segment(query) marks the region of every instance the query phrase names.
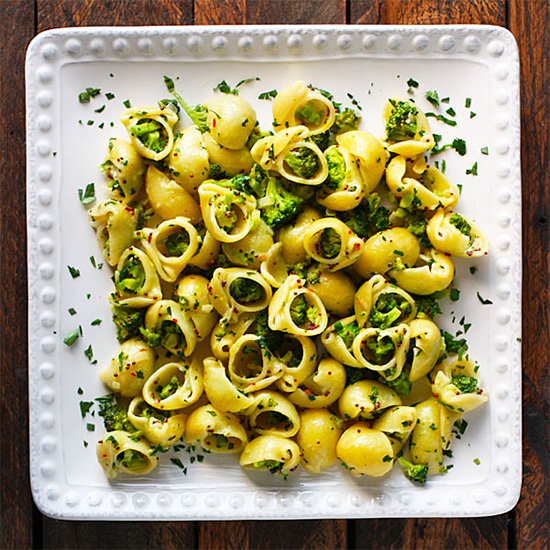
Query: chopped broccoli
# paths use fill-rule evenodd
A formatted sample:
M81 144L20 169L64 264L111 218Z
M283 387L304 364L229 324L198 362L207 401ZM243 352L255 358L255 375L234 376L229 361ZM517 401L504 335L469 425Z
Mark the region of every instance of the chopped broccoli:
M265 291L259 283L249 278L239 277L230 284L229 291L232 297L238 302L242 304L248 304L256 302L265 297Z
M257 121L247 141L246 146L247 149L251 149L257 141L272 134L268 131L262 131L259 126Z
M257 198L265 197L268 180L268 174L259 164L255 164L252 168L250 172L248 185L253 195Z
M189 234L185 231L179 231L169 235L164 241L164 245L167 251L169 256L174 257L180 256L184 254L187 249L189 245Z
M294 298L290 306L290 315L294 323L298 326L302 326L309 323L315 327L318 323L319 312L315 306L309 305L303 293Z
M411 390L411 384L408 378L408 372L402 370L402 373L395 379L391 381L381 378L381 382L385 384L391 388L397 393L402 396L408 395Z
M115 460L128 469L133 470L138 470L146 466L148 462L146 457L140 452L136 450L132 449L127 449L117 455Z
M192 122L197 126L201 133L207 132L209 129L207 122L207 115L208 111L206 107L199 105L192 107L183 99L179 93L175 91L175 86L173 81L169 76L164 76L164 81L168 90L176 99Z
M455 227L463 234L470 238L472 237L472 228L468 221L460 215L454 212L450 217L449 222Z
M225 177L225 173L223 171L220 165L216 163L214 163L209 165L209 178L214 179L220 179Z
M368 369L360 368L356 368L345 365L346 377L346 386L353 384L361 380L365 379L370 371Z
M297 216L304 200L299 197L285 188L280 180L275 177L269 176L266 189L265 198L268 199L269 205L262 208L262 217L267 224L273 228L277 228L289 223Z
M418 109L410 102L390 99L389 101L393 108L392 112L386 124L386 130L387 140L393 142L403 141L409 139L414 138L417 132L417 119Z
M442 313L438 300L441 297L438 292L433 294L422 296L413 295L414 300L417 307L417 317L427 317L433 320L437 315Z
M111 394L94 399L98 404L98 414L103 420L105 429L107 432L120 430L128 432L135 432L135 429L128 419L126 412L118 402L116 398L112 393Z
M370 324L381 329L385 329L392 326L408 315L411 311L411 307L409 303L403 296L393 293L382 293L377 299L371 311L369 318Z
M342 112L336 113L335 120L331 128L332 132L339 134L357 129L361 120L360 115L354 110L350 108L346 107Z
M251 176L244 174L239 174L229 179L227 179L220 181L215 182L221 186L230 188L236 191L242 192L248 194L253 194L253 191L251 187Z
M284 464L282 462L274 460L262 460L257 462L253 463L253 467L257 469L263 470L267 470L273 474L280 473Z
M160 334L156 332L149 329L143 327L139 327L139 332L144 341L151 347L158 347L161 343L162 338Z
M180 385L179 381L177 376L172 376L168 382L168 383L161 387L159 394L160 399L162 400L166 399L174 394L178 389Z
M155 152L161 152L166 147L167 141L167 136L166 132L160 123L154 120L145 118L140 120L138 123L130 128L130 133L137 138L149 149Z
M333 148L325 154L328 166L328 176L324 183L330 189L337 189L341 187L346 177L346 164L345 159L341 152L337 148Z
M327 228L322 231L318 244L319 251L324 258L331 259L335 258L339 255L341 251L342 243L341 239L339 235L335 230L331 228Z
M358 325L355 320L351 322L344 325L341 321L337 321L334 325L334 329L337 335L342 338L347 348L351 347L355 338L360 330Z
M127 306L116 303L113 303L112 310L113 322L116 328L116 334L119 342L123 342L134 336L139 335L140 329L144 322L146 308L131 308Z
M355 208L350 211L340 213L341 219L359 236L363 238L368 238L378 232L387 229L391 227L389 216L389 211L383 206L381 206L381 200L378 194L372 192Z
M297 119L307 125L315 126L319 126L323 118L323 113L318 110L315 106L314 102L308 101L307 103L300 107L295 111L295 115Z
M260 343L260 347L265 346L273 353L276 350L280 350L283 342L283 337L282 333L275 331L271 331L268 326L267 311L265 310L257 315L249 329L249 331L261 337Z
M305 179L310 179L318 172L320 163L316 154L309 147L302 147L291 151L285 156L284 160L287 165L296 175Z
M118 290L135 294L142 288L145 281L145 272L142 263L136 255L132 254L127 259L119 273L119 277L116 286Z
M319 134L311 135L308 139L314 143L324 152L334 140L331 137L330 130Z
M463 374L452 376L452 384L456 386L461 393L475 393L478 388L478 381L475 377L471 377Z
M382 365L388 362L395 351L395 346L392 340L389 336L382 336L384 337L370 338L366 339L363 344L364 352L368 360L378 365Z
M396 460L403 469L405 475L412 481L423 484L426 482L428 473L428 466L425 464L414 464L409 461L401 456Z

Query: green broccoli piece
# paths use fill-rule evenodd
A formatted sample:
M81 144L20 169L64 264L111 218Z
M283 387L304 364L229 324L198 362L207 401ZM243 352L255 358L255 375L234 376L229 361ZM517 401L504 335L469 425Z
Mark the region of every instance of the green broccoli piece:
M169 256L173 257L177 257L183 255L187 249L189 245L189 234L185 231L180 231L171 234L165 239L164 244Z
M261 337L261 339L259 343L261 347L265 345L269 351L273 352L280 349L283 343L283 334L279 332L270 330L268 326L267 311L263 311L257 315L249 329L249 331Z
M408 395L411 390L411 384L408 378L409 373L403 370L399 377L391 381L389 381L381 377L380 381L385 384L391 388L397 393L402 396Z
M386 132L387 140L393 142L398 142L414 138L417 132L417 119L418 109L410 102L390 99L389 101L393 108L392 112L386 124Z
M202 133L207 132L209 129L207 122L207 115L208 111L206 107L199 105L192 107L187 103L175 89L174 81L169 76L164 76L164 81L168 91L174 96L189 118L197 127Z
M340 254L342 245L340 236L335 230L331 228L327 228L322 231L318 244L319 250L323 257L330 259L336 258Z
M360 368L356 368L345 365L344 364L346 373L346 386L351 385L359 381L367 378L370 371L368 369Z
M310 179L318 172L320 164L318 157L310 148L302 147L292 151L285 156L284 160L287 165L296 175L305 179Z
M265 297L265 292L261 285L252 279L241 277L236 279L230 284L229 291L232 297L241 304L248 304L256 302Z
M209 165L209 178L211 179L215 179L217 180L226 177L220 165L216 163L213 163Z
M151 119L142 119L135 125L130 128L130 133L137 138L149 149L155 152L161 152L166 147L167 141L167 137L166 132L160 123Z
M159 395L160 399L162 400L166 399L171 396L176 392L180 385L177 376L172 376L168 382L168 383L163 386L160 390Z
M248 184L252 193L256 198L260 198L265 196L268 182L269 178L267 173L259 164L255 164L250 171L249 180Z
M143 327L139 327L139 334L147 344L151 347L157 347L161 345L162 337L160 333L147 329Z
M463 234L472 239L472 228L468 221L460 215L454 212L449 218L449 222L455 227Z
M137 293L140 288L142 288L145 281L145 272L142 263L136 255L132 254L127 259L119 273L119 278L116 284L117 289L122 292Z
M356 321L353 321L349 323L344 325L341 321L337 321L334 325L334 329L337 335L342 338L347 348L351 347L355 338L359 332L360 329Z
M381 200L378 194L372 192L355 208L350 211L340 213L339 216L357 235L363 238L368 238L378 232L390 228L391 224L389 217L389 212L385 207L381 205Z
M305 324L307 317L307 302L303 294L299 294L292 302L290 306L290 316L293 321L297 326L301 326Z
M442 335L444 339L445 347L446 351L450 353L457 353L460 359L462 359L468 350L468 344L466 339L459 339L454 337L447 331L443 330Z
M433 320L437 315L442 313L442 311L438 299L441 298L440 293L434 293L434 294L422 296L418 295L412 295L415 301L417 308L417 317L427 317Z
M407 316L411 311L411 307L408 301L403 297L397 294L391 293L384 293L379 296L372 309L369 318L370 325L383 329L389 328L394 325L402 318Z
M350 131L357 130L361 119L360 115L353 109L346 107L340 112L336 113L334 122L330 130L336 134L344 133Z
M266 470L273 474L280 473L282 470L284 463L279 461L273 460L264 460L253 463L253 466L255 469Z
M403 469L405 475L412 481L422 484L426 483L428 472L428 466L425 464L414 464L409 461L401 456L396 460Z
M116 328L116 335L119 342L123 342L134 336L140 335L140 327L143 326L146 308L131 308L117 303L113 303L112 310L112 314L113 322Z
M323 118L323 113L316 109L315 105L312 101L308 101L306 104L296 110L295 113L296 118L307 125L308 124L312 126L319 126Z
M365 340L364 345L365 350L364 351L368 360L376 364L381 365L386 363L389 361L395 350L395 346L392 340L389 336L384 336L380 338L369 338Z
M268 131L262 131L259 126L257 121L247 141L246 145L247 149L251 149L255 144L258 140L273 134Z
M244 174L239 174L231 178L215 182L219 185L225 187L244 193L249 194L253 194L253 191L251 187L251 176Z
M325 151L334 141L329 131L328 130L323 133L312 135L307 139L317 145L321 151Z
M116 461L125 467L130 470L138 470L146 466L148 462L146 457L141 452L132 449L128 449L120 453L116 457Z
M298 214L303 203L303 199L299 197L285 188L279 179L275 177L269 176L266 188L265 198L268 199L269 205L261 208L263 220L273 229L278 228L293 221Z
M345 180L346 176L346 164L345 159L338 149L334 148L324 154L328 165L328 176L324 183L329 189L337 189L341 187Z
M463 374L452 376L452 384L456 386L461 393L475 393L478 388L478 381L475 377L471 377Z
M103 420L105 429L107 432L120 430L128 432L135 432L136 430L129 420L126 412L117 400L114 393L94 399L98 404L98 414Z

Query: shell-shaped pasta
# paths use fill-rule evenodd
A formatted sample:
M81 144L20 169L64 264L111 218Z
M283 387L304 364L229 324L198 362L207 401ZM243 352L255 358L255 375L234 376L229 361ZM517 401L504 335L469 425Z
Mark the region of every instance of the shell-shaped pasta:
M417 416L415 408L408 406L396 406L388 409L379 417L373 422L372 427L386 434L389 438L395 454L399 452L410 435L416 424Z
M317 210L308 205L297 218L292 225L285 226L279 232L279 241L282 245L282 252L284 260L291 265L305 261L308 256L304 247L304 241L305 231L310 225L313 222L321 217Z
M125 249L134 243L134 232L137 226L138 220L138 215L135 209L131 207L123 200L112 200L112 199L93 207L88 212L91 225L96 231L97 238L100 248L107 263L112 266L116 265Z
M147 307L162 299L162 292L159 279L153 263L144 251L130 245L124 252L120 258L115 273L115 287L118 298L118 303L124 306L135 308Z
M479 386L479 382L477 374L477 369L473 362L467 358L459 359L454 355L441 362L431 375L433 381L432 386L432 391L435 398L453 412L464 413L469 412L484 404L488 399L487 393Z
M386 127L386 134L385 139L389 144L388 149L390 152L410 158L413 158L433 148L435 143L430 127L429 123L424 113L413 103L409 100L404 100L396 98L391 98L386 102L383 112L383 117Z
M186 415L182 413L167 411L162 411L150 406L144 401L142 397L135 397L130 403L128 409L128 418L132 425L144 435L151 444L156 445L160 445L165 448L176 444L183 436L185 431Z
M324 408L320 409L311 409L302 411L300 415L301 425L300 429L297 435L297 441L302 451L302 464L307 471L317 474L323 469L330 468L336 460L336 447L339 439L342 433L342 422L333 414L327 409Z
M451 283L454 276L454 265L450 257L434 249L430 249L420 255L416 266L399 269L392 269L389 273L390 277L401 287L410 293L421 295L428 295L446 289Z
M289 275L284 284L274 293L268 308L268 325L271 330L277 330L303 336L314 336L322 333L328 324L328 316L325 308L321 300L314 291L304 286L304 281L295 275Z
M261 311L267 307L271 299L272 293L271 287L257 271L236 267L232 268L217 268L214 272L208 289L211 296L211 302L220 315L233 321L242 313L253 313Z
M341 416L345 419L354 419L358 418L367 420L375 418L381 414L384 410L397 405L401 405L401 400L397 393L384 384L373 380L361 380L346 387L344 391L340 397L338 405Z
M282 376L284 372L284 365L265 347L262 337L252 334L245 334L235 341L229 352L228 374L231 380L240 390L246 393L263 389L270 385Z
M219 253L221 246L220 242L215 239L207 229L201 237L201 241L199 244L199 248L196 254L190 259L189 264L204 270L208 270L214 264Z
M397 156L391 160L386 169L386 184L395 197L408 201L426 210L434 210L440 207L449 208L456 206L460 193L458 186L446 179L442 172L432 166L427 167L422 173L416 175L412 169L412 175L408 176L409 171L405 157Z
M412 361L408 378L411 383L417 381L423 376L427 375L434 367L441 354L443 342L440 331L436 324L428 319L415 319L409 324L410 330L410 348L412 351Z
M233 264L253 269L259 269L262 263L266 258L268 252L273 245L273 230L263 221L258 210L253 213L252 227L249 232L244 238L237 242L225 243L222 246L223 251L228 260Z
M254 401L253 405L246 412L249 426L252 430L261 435L277 435L283 437L294 437L300 428L300 416L295 407L289 400L277 392L273 391L262 391L253 395Z
M343 222L337 218L333 217L327 217L313 221L305 231L304 238L304 249L309 256L331 271L336 271L350 266L357 260L361 253L364 244L363 240L359 237Z
M440 251L454 256L468 258L477 258L487 255L488 251L488 242L486 238L477 227L477 226L459 214L439 208L427 224L426 231L428 237L433 247Z
M193 324L187 312L185 312L180 304L172 300L160 300L148 308L145 317L145 328L148 332L150 340L156 346L160 346L178 357L188 356L192 354L196 346L197 340L197 335Z
M153 161L159 161L166 157L172 149L174 141L173 127L178 120L178 115L169 107L164 108L152 107L140 107L125 110L121 115L120 120L127 130L133 145L142 156Z
M331 358L325 358L320 361L314 373L307 378L298 388L296 391L289 394L288 398L296 405L303 408L321 408L330 406L338 399L344 390L346 379L346 372L342 364Z
M227 377L226 370L221 361L212 357L204 358L203 364L204 370L204 389L207 396L214 407L221 411L234 412L240 412L252 405L253 399L237 389Z
M209 281L205 277L198 275L187 275L180 278L177 283L175 290L175 294L183 310L188 313L194 326L199 341L206 339L210 334L217 321L218 317L210 300L210 295L208 289Z
M414 299L406 292L398 287L388 282L380 275L374 275L359 288L355 295L354 304L355 315L359 326L362 327L366 325L384 329L402 323L407 323L414 319L417 310Z
M354 297L356 289L355 285L352 280L348 275L341 271L334 272L326 270L320 270L315 268L311 268L308 272L308 283L314 292L320 297L328 312L340 317L346 316L353 311Z
M210 342L211 349L216 358L222 361L227 362L229 358L229 352L237 339L245 334L254 321L255 314L241 314L232 321L225 317L221 318L211 333Z
M379 373L388 381L394 380L401 374L406 359L410 341L410 330L407 324L403 323L386 329L371 327L362 329L355 338L352 345L353 354L362 367Z
M126 141L119 138L110 138L108 145L108 152L106 160L102 166L102 168L110 181L109 186L114 190L118 190L127 201L130 201L136 197L143 187L146 165L134 147Z
M296 469L300 463L301 457L300 447L292 440L288 438L275 435L261 435L249 442L244 449L240 457L240 465L245 468L255 469L268 471L272 473L279 473L285 477L292 471Z
M314 372L317 362L317 352L315 342L311 339L305 336L298 336L287 334L282 336L281 341L272 352L284 366L284 372L281 378L276 381L276 385L279 390L287 392L292 392L296 390L300 384L310 376Z
M199 445L204 449L214 453L231 454L237 454L241 452L248 442L248 438L245 430L237 416L229 412L220 411L210 404L195 409L188 417L185 438L188 443L192 445Z
M368 424L361 422L357 422L345 430L338 441L336 449L337 456L347 470L355 477L366 475L373 477L380 477L392 470L394 454L390 440L383 432L370 428Z
M345 365L357 368L362 368L361 363L353 356L352 347L353 341L359 329L355 316L351 316L338 320L327 328L322 335L321 340L323 345L333 358Z
M275 135L265 137L257 141L251 149L251 154L254 160L265 170L276 171L288 180L307 185L319 185L324 182L328 175L328 164L322 152L314 142L304 140L308 133L306 126L295 126L279 131Z
M253 226L253 214L256 208L256 200L253 196L207 181L200 185L199 192L200 206L205 226L216 240L226 243L238 242L246 236Z
M180 362L171 362L162 366L147 380L143 389L143 398L148 404L157 409L169 411L188 407L198 401L203 392L203 374L202 369L196 360L188 363Z
M427 464L429 474L445 473L446 469L443 465L443 451L449 448L451 440L450 430L453 423L460 415L452 413L434 399L430 398L416 405L417 423L410 437L410 452L412 460L415 464Z
M201 218L201 213L199 205L193 196L185 189L164 173L151 164L147 170L145 183L146 193L153 211L163 219L169 219L181 216L188 218L193 223L198 223Z
M167 282L174 282L198 249L199 241L199 236L196 230L186 217L178 217L162 222L156 229L144 228L139 232L142 247L154 264L160 277Z
M99 379L114 392L118 393L124 397L133 397L139 395L147 379L150 377L154 370L155 355L152 349L142 340L138 338L132 338L122 343L117 354L111 359L110 363L101 370L99 374Z
M107 478L113 479L120 473L136 475L144 475L149 473L157 467L159 457L151 454L153 450L148 442L143 438L136 438L126 432L117 430L106 433L101 440L98 441L96 448L96 456Z
M239 95L222 93L224 94L217 94L204 101L204 106L208 109L207 118L210 133L217 143L228 149L237 150L244 148L249 137L256 124L256 115L254 110L250 104Z
M324 132L331 127L335 119L335 109L332 102L318 91L307 86L304 81L297 81L279 92L273 101L272 109L273 115L273 125L276 132L283 128L287 128L292 126L303 125L307 127L309 135L316 135Z
M283 244L280 242L275 242L267 252L264 259L261 264L260 271L265 280L273 287L280 288L284 283L288 275L291 270L291 266L285 261L283 254Z
M386 162L389 156L382 142L372 134L359 130L355 130L338 135L336 138L337 143L347 150L358 163L364 186L365 194L371 193L378 185L384 173Z
M379 232L373 235L365 242L360 255L354 265L354 270L361 276L366 278L376 273L381 274L385 273L394 267L414 266L418 259L420 252L420 245L416 236L406 229L401 227L395 227Z
M210 164L219 166L221 172L228 177L231 177L240 174L248 173L251 169L254 163L253 159L249 150L245 147L238 150L229 149L219 144L208 132L202 135L204 146L208 152Z
M316 198L318 203L329 209L337 211L345 211L353 209L362 201L366 194L366 187L363 181L358 162L352 156L347 149L339 145L333 145L326 149L324 153L328 166L328 177L317 193Z
M200 183L208 178L210 173L210 167L208 151L204 148L202 135L196 126L189 126L181 131L175 142L168 158L168 169L173 180L183 187L188 193L195 194Z

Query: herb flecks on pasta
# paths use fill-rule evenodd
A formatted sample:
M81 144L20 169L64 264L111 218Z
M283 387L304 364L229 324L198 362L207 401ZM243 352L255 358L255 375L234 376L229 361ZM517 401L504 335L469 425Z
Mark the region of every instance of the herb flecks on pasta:
M164 80L174 99L160 100L157 106L127 108L120 117L128 139L110 138L102 167L107 197L89 209L89 218L106 261L114 271L110 302L119 346L98 376L113 394L97 400L107 433L97 443L97 458L109 479L122 474L147 475L158 465L159 454L185 445L213 453L238 455L242 467L286 477L300 465L316 475L338 462L354 476L380 477L390 472L396 462L411 481L424 484L429 476L447 471L443 458L450 454L453 426L463 426L462 415L484 404L488 398L476 365L467 355L467 342L440 330L433 318L441 311L437 300L451 288L455 272L452 257L477 258L488 254L488 242L476 223L454 210L461 191L429 158L449 147L466 154L463 139L440 147L420 106L409 99L389 98L383 108L384 135L378 137L358 127L366 121L356 109L337 103L331 93L301 81L259 97L273 99L271 130L261 128L252 105L238 93L241 82L233 89L224 81L214 88L214 94L194 106L186 102L169 76ZM170 460L186 472L180 459ZM349 93L353 107L361 108Z

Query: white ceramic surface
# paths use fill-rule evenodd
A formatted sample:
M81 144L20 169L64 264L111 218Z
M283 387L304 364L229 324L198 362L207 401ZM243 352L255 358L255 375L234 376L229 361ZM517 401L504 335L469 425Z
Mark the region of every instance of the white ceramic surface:
M31 482L35 502L46 515L64 519L192 519L451 516L482 516L506 512L517 502L521 481L521 245L519 75L517 46L510 32L498 27L479 26L387 27L364 26L274 27L168 27L52 29L34 38L27 52L27 194L29 283L29 353ZM331 91L346 104L348 91L363 105L363 128L382 134L381 108L387 96L406 96L407 80L412 77L421 84L415 95L420 106L432 111L421 92L433 88L457 110L456 129L431 120L433 132L443 134L443 143L462 136L468 144L466 157L446 152L447 176L464 186L457 210L479 222L491 241L490 257L472 262L457 261L457 287L462 291L459 303L445 303L445 315L438 320L454 333L463 314L472 325L468 335L471 356L481 363L480 375L490 395L489 405L466 416L470 428L453 446L453 469L446 475L431 478L425 487L416 487L397 471L384 480L353 479L338 466L318 478L298 471L285 482L269 475L242 472L235 460L207 456L203 463L191 463L186 452L177 455L189 467L186 477L163 455L161 466L151 476L107 482L95 459L95 442L103 432L98 418L81 419L78 402L105 394L96 374L117 348L106 299L111 289L109 269L93 269L89 256L102 259L84 209L78 201L77 190L93 180L99 189L103 180L97 166L102 162L109 135L125 135L118 119L126 98L134 105L152 104L167 95L162 75L180 76L176 86L190 102L200 102L222 78L233 84L243 78L259 76L261 80L242 87L241 95L252 101L265 128L269 124L271 103L255 99L260 92L284 86L299 78ZM95 98L90 104L79 104L77 94L88 86L115 93L115 99ZM84 334L71 349L63 345L63 335L81 324ZM92 365L83 352L91 344L98 365ZM72 280L66 265L78 267L82 276ZM479 176L464 175L477 160ZM483 306L476 297L476 291L494 303ZM470 110L464 107L466 97L473 98ZM100 326L89 325L97 317L104 319ZM105 103L107 108L99 115L93 111ZM86 430L88 421L96 425L94 433ZM479 152L483 146L490 148L487 157ZM473 276L468 270L471 264L479 268ZM66 310L76 308L74 317Z

